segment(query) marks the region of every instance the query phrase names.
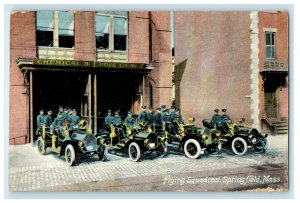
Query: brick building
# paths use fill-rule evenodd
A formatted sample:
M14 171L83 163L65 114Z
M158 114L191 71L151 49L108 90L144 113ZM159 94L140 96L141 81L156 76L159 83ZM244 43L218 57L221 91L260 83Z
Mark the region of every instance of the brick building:
M244 117L247 123L271 133L287 133L288 101L288 17L288 12L175 12L175 91L176 105L180 107L184 117L194 116L200 126L202 119L211 117L215 108L227 108L229 115L235 120Z
M95 133L102 126L101 117L105 116L108 109L114 110L120 110L121 116L125 116L128 110L138 113L141 105L151 106L155 108L163 104L170 106L172 101L172 78L170 12L129 12L119 11L109 12L75 11L17 11L10 14L10 116L9 121L10 143L20 144L32 141L39 109L52 109L55 117L59 105L77 109L81 116L88 117Z

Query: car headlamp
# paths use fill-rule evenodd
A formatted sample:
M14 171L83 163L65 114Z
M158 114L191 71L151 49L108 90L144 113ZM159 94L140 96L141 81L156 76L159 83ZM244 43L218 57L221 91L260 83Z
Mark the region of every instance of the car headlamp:
M150 140L149 139L145 139L144 142L144 146L148 146L150 142Z
M84 145L85 144L81 141L79 141L78 144L78 146L82 148Z
M151 143L150 142L149 147L153 149L154 147L155 149L155 143Z

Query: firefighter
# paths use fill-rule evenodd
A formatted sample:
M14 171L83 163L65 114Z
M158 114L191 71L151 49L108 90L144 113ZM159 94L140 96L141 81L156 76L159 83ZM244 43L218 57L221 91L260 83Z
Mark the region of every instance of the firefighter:
M135 124L134 119L132 116L132 112L130 111L129 110L127 116L124 121L126 124L128 128L133 128Z
M114 118L111 114L111 110L108 110L107 115L105 118L105 127L108 128L109 128L110 124L112 124L114 120Z
M70 130L71 129L75 128L73 127L79 124L78 123L80 122L80 117L78 116L77 115L76 109L74 109L70 111L71 113L71 115L69 115L70 126Z
M50 109L47 110L47 115L45 115L44 120L44 122L46 127L50 127L53 122L52 114L52 110Z
M147 123L147 119L146 106L142 106L142 110L141 111L138 115L138 123L144 125Z

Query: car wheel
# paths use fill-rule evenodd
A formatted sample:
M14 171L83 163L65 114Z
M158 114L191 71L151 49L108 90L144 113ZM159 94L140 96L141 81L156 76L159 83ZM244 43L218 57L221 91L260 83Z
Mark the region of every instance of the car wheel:
M70 144L68 144L65 150L65 158L66 162L69 166L73 166L75 163L75 159L76 159L74 147Z
M132 142L129 146L128 151L129 156L132 161L136 162L140 159L141 155L141 151L139 146L136 142Z
M255 151L262 153L266 152L268 148L268 143L265 137L264 139L259 142L259 143L254 146Z
M196 159L200 156L201 152L201 148L200 144L197 140L193 139L189 139L185 142L184 147L184 152L187 157L192 159Z
M46 153L46 148L45 141L41 138L43 137L39 137L37 141L37 147L38 151L41 155L45 155Z
M246 140L240 137L236 137L232 142L231 147L232 145L232 150L236 155L240 155L241 156L245 154L247 152L248 148L247 142L245 141Z

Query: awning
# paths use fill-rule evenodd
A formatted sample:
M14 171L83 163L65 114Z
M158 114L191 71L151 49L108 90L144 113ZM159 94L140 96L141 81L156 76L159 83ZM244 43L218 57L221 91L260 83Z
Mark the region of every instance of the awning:
M49 71L78 72L124 72L145 73L149 73L153 68L152 64L132 63L123 63L109 62L89 61L69 60L47 59L25 58L19 58L17 61L17 65L22 72L30 70L31 71Z

